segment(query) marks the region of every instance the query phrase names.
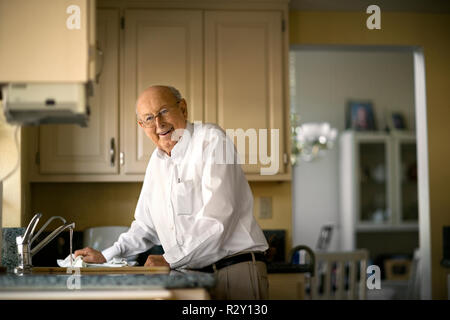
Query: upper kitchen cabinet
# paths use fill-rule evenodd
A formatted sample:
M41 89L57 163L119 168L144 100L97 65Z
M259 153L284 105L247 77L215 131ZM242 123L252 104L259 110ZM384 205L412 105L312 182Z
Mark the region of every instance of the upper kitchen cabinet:
M289 180L288 153L289 119L287 81L288 36L284 30L287 13L287 2L277 1L266 1L257 8L253 1L244 1L238 4L224 1L169 1L162 3L150 1L133 1L125 2L118 0L113 2L99 1L97 28L98 46L103 58L98 60L99 83L94 86L94 96L90 102L92 113L88 128L55 126L47 128L42 126L39 147L40 165L35 167L33 181L142 181L150 157L155 148L152 142L137 124L136 103L139 93L151 85L171 85L179 89L188 104L188 119L192 122L213 122L232 133L240 135L240 139L235 138L235 143L244 161L243 168L249 180Z
M121 110L123 142L122 153L124 174L144 174L151 155L155 147L152 142L138 125L135 111L138 94L151 85L172 85L179 90L187 101L189 121L203 121L203 56L202 11L152 10L127 10L125 14L124 26L125 32L125 40L123 66L123 106Z
M80 82L85 83L95 78L95 0L48 0L44 1L28 0L0 0L0 82L10 83L49 82Z
M240 150L244 161L243 168L246 173L259 175L261 169L260 152L267 163L268 152L274 163L274 174L284 172L284 165L282 161L284 149L283 121L284 111L283 104L282 55L282 20L280 12L190 11L138 10L128 10L125 16L124 82L123 133L124 169L125 173L143 174L154 146L137 124L134 109L138 93L151 84L170 84L178 88L184 94L187 101L190 121L205 121L219 124L224 129L242 129L249 137L253 135L256 139L241 140L247 149ZM261 134L266 136L265 151L258 152ZM239 148L240 141L236 137L235 142ZM205 78L203 78L203 65L205 69ZM268 130L263 133L260 129Z
M119 132L118 128L119 102L118 104L119 90L119 11L114 9L108 10L98 10L97 23L97 45L100 52L98 82L93 85L94 95L87 100L91 110L88 127L84 128L77 125L46 125L40 127L39 169L41 174L110 174L119 172L118 155Z
M262 12L206 11L205 17L205 122L213 122L226 129L242 130L248 138L244 146L242 138L240 147L238 137L234 141L244 161L243 168L246 174L260 175L262 168L272 164L274 174L284 173L284 130L285 102L283 94L283 46L282 17L281 12Z

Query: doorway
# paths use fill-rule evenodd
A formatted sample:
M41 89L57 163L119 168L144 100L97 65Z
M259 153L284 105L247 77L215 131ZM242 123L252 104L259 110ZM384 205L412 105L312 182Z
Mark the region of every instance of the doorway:
M293 169L292 185L293 229L293 245L304 244L314 248L322 225L333 225L335 230L328 250L335 251L349 249L344 240L342 211L341 180L342 145L339 136L350 130L347 122L349 105L352 101L370 103L373 110L376 126L373 131L360 133L368 135L385 135L387 140L397 132L414 137L414 147L415 157L409 167L416 166L416 209L413 202L399 204L402 200L401 194L403 190L396 192L394 187L387 191L383 211L378 210L378 215L374 215L376 208L370 209L367 224L356 224L352 230L355 241L354 250L360 246L369 246L373 254L371 264L384 263L380 256L386 258L402 255L412 257L415 248L420 248L420 266L421 298L426 299L431 298L431 274L429 220L428 156L426 118L425 81L425 69L422 48L401 46L291 46L290 55L290 78L291 112L299 117L299 124L315 122L327 122L339 131L334 147L323 156L312 161L300 161ZM386 178L393 180L394 176L407 175L408 168L402 168L400 162L399 172L388 174L386 169ZM413 218L412 223L403 223L399 217L404 216L408 205ZM401 115L404 127L395 128L393 115ZM380 214L387 216L390 223L379 225L372 223L379 219ZM389 185L395 186L394 181L388 181ZM410 167L410 175L415 175ZM388 246L395 242L398 246ZM362 207L358 204L358 210Z

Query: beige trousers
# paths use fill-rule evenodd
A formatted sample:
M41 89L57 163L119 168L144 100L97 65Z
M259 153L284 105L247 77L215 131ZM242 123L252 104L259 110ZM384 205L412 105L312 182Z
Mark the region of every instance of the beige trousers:
M268 299L268 281L266 263L259 261L249 261L231 265L215 272L217 284L215 288L211 292L211 298L218 300L251 300Z

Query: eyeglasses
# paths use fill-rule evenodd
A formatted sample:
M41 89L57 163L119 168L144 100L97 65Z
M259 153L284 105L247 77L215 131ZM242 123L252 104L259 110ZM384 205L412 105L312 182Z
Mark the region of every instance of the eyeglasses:
M138 120L144 128L152 128L156 126L156 118L160 116L160 119L164 121L168 119L169 118L171 113L170 110L176 105L161 109L156 115L152 115L150 114L145 116L145 118L143 119ZM177 104L181 101L177 101L176 104Z

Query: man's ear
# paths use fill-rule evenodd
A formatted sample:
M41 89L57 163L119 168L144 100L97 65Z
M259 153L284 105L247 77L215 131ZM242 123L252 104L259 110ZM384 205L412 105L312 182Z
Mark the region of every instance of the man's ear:
M142 123L139 119L137 122L141 128L144 128Z
M185 98L181 99L179 103L180 105L180 107L184 116L185 120L187 120L188 116L187 104L185 99L183 99Z

